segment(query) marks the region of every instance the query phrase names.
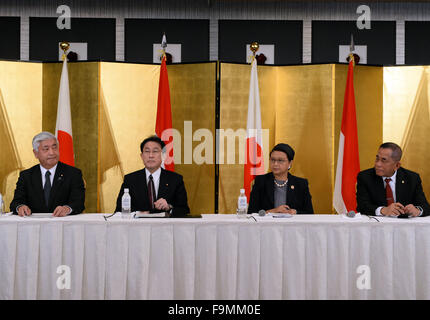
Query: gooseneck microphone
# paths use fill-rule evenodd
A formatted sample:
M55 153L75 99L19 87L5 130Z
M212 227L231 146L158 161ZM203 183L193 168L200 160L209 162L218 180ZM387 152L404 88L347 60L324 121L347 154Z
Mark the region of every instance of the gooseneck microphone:
M352 210L346 213L346 215L347 217L354 218L356 214L355 211Z
M264 209L260 209L262 210L259 210L258 215L261 216L265 216L266 215L266 211Z

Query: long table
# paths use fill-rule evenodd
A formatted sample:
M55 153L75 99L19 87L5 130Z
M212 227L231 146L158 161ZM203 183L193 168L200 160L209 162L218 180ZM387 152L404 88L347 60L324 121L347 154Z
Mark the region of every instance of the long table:
M430 299L430 217L410 219L378 218L379 221L364 216L353 219L336 215L301 215L290 218L259 217L240 219L233 215L204 215L200 218L168 219L159 218L126 220L116 216L105 221L102 214L83 214L61 218L23 218L15 216L0 217L0 299Z

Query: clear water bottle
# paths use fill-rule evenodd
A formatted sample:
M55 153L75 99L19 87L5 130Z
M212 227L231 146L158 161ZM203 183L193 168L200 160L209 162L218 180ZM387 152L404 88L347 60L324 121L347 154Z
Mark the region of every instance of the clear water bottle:
M240 189L240 194L238 198L237 215L238 218L246 218L247 214L247 198L245 194L245 189Z
M131 217L131 197L129 193L129 189L128 188L124 188L124 193L121 200L121 218L126 219L132 218Z

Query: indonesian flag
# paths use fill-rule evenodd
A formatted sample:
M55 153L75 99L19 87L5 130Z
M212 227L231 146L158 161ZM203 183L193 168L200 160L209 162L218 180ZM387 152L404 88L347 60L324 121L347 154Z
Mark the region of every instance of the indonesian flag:
M166 56L163 54L161 65L159 83L157 110L156 126L155 131L157 136L161 138L166 145L166 153L167 157L163 161L163 167L167 170L174 171L173 137L172 130L172 117L171 110L170 93L167 69L166 64ZM163 49L167 46L166 41L165 35L163 35L162 44Z
M335 184L333 203L334 207L338 214L343 214L352 211L356 211L356 178L360 170L357 131L356 111L353 82L353 74L354 60L350 59L347 78L343 110L341 129L339 143L338 157Z
M251 71L250 87L248 105L247 128L246 153L246 161L244 167L244 188L248 203L249 201L252 181L254 180L256 175L264 174L264 165L262 143L262 128L261 121L260 102L257 67L257 62L255 57L252 62Z
M73 142L72 127L71 114L70 103L69 84L67 64L67 59L64 55L63 66L61 76L57 112L57 116L55 134L57 138L59 143L60 161L66 164L73 166L75 165L74 160Z

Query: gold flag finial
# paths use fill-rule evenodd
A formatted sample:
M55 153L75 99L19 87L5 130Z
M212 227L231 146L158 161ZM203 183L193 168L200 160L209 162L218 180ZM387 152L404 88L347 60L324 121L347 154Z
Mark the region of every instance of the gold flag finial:
M352 60L353 67L354 65L355 67L355 62L356 64L354 54L351 52L349 55L349 61L348 62Z
M60 43L60 49L63 50L62 61L63 59L63 62L66 57L66 51L70 48L70 44L68 42L64 42L64 41Z
M254 57L259 48L259 46L258 42L252 42L250 46L250 47L251 52L252 50Z

